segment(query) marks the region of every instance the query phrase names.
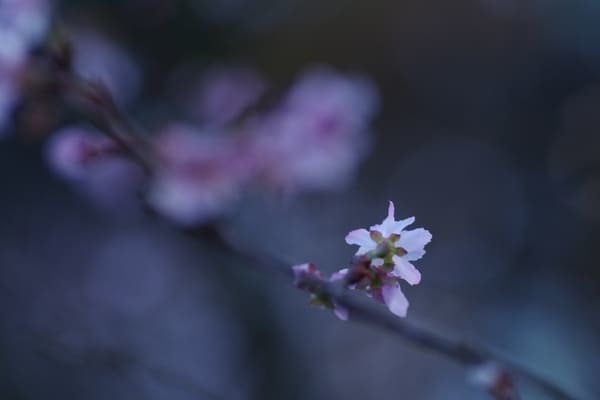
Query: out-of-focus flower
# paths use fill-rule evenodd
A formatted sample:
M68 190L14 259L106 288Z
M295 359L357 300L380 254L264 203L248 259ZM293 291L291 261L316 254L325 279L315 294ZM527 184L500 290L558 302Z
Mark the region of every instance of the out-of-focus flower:
M47 29L49 24L50 4L48 0L2 0L0 4L0 132L2 132L8 123L10 114L19 98L18 74L24 65L31 47L41 40Z
M412 285L418 284L421 279L420 272L409 262L419 260L425 253L424 246L431 241L432 236L430 232L422 228L411 230L403 230L415 221L414 217L396 221L394 215L394 204L390 201L388 209L388 215L381 224L371 226L369 230L359 229L351 231L345 238L347 244L360 246L355 255L371 254L372 259L371 263L376 267L389 266L393 268L390 273L395 276L403 279Z
M304 263L306 264L294 265L292 268L294 279L294 285L301 289L308 289L311 293L310 305L317 306L332 310L337 317L342 320L347 320L349 315L348 310L329 297L320 293L314 292L307 288L304 281L308 278L317 280L324 281L320 271L316 267L313 263ZM330 277L330 281L335 281L341 279L340 274L334 274Z
M136 196L143 179L141 168L125 157L120 146L116 142L89 128L81 126L68 126L53 134L47 145L46 151L47 161L51 168L57 175L74 184L76 189L88 197L95 203L101 207L123 210L130 210L136 202Z
M353 76L344 76L327 69L315 69L308 72L291 91L280 108L260 121L256 121L254 129L258 131L255 152L260 154L262 176L270 184L288 191L317 190L336 190L347 184L354 174L358 164L368 152L369 144L367 133L369 124L377 106L377 98L376 91L371 83L364 78Z
M3 0L0 4L0 50L0 66L15 66L22 63L26 57L31 46L40 40L45 33L49 25L50 3L48 0Z
M50 166L59 176L72 181L83 180L88 176L90 165L107 155L112 154L119 150L119 146L115 142L100 134L86 127L80 126L68 126L53 134L48 143L47 150L47 159Z
M198 225L209 221L226 213L238 196L248 173L241 161L237 144L234 140L221 136L213 136L200 132L189 126L181 124L174 124L167 127L156 141L156 150L159 162L148 196L149 203L161 214L181 225Z
M88 29L74 28L71 36L73 43L73 64L75 70L82 78L100 81L105 84L117 102L123 104L130 102L137 94L140 88L142 77L141 69L132 56L123 48L98 32Z
M211 125L223 125L233 121L258 101L265 90L266 85L262 77L255 71L249 68L241 67L219 68L215 67L204 75L188 104L192 114L199 116L203 123Z

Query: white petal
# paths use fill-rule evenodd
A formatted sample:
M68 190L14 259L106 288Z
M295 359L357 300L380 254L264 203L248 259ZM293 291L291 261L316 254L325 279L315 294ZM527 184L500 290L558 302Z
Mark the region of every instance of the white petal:
M345 278L345 277L348 273L348 269L346 268L344 268L332 274L330 278L330 281L335 281L340 280Z
M370 245L368 246L361 246L357 251L355 254L356 255L363 255L375 249L376 247L376 245Z
M385 237L387 238L391 232L391 230L396 221L394 216L395 210L394 203L391 201L389 201L388 214L381 224L375 225L370 227L370 230L375 230L381 233Z
M384 265L384 260L381 258L376 258L371 260L371 266L378 267Z
M427 230L422 228L416 229L402 232L400 238L396 244L398 246L404 248L408 253L413 252L421 250L431 241L432 237L431 233Z
M380 224L370 227L370 230L374 230L380 232L386 239L392 234L401 234L403 229L415 221L415 217L410 217L403 220L397 221L387 218Z
M399 234L401 234L402 230L413 223L414 223L415 219L414 215L413 217L410 217L403 220L396 221L392 233Z
M334 304L334 308L333 310L335 315L340 319L344 321L348 320L349 313L347 309L337 304Z
M420 249L418 250L410 251L405 255L402 257L408 261L414 261L418 260L424 256L426 252L425 251L424 249Z
M346 235L345 240L347 244L352 245L357 245L363 247L371 247L376 248L376 243L371 239L369 231L365 229L358 229L352 231Z
M418 284L421 280L421 274L412 264L402 257L395 255L393 259L395 265L391 275L393 275L406 280L409 284L414 285Z
M394 220L395 218L395 207L393 202L391 201L389 201L388 210L388 215L386 219L389 219Z
M382 294L384 301L391 312L396 315L400 317L404 317L406 316L409 303L398 284L388 285L383 286L382 290Z

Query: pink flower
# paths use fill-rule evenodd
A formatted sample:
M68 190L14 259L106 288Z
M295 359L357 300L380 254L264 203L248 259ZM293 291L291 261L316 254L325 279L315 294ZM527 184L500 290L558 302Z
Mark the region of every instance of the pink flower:
M95 131L85 127L77 126L69 126L55 133L50 139L47 145L47 159L50 166L56 174L70 181L85 180L89 175L90 165L109 154L112 154L120 150L119 146L113 141Z
M175 124L169 126L156 140L156 149L159 159L159 165L154 177L148 196L149 203L161 214L182 225L196 225L205 223L226 213L239 196L241 188L247 178L247 172L244 168L238 147L235 141L219 136L212 136L196 131L192 128L181 124Z
M420 228L412 230L404 229L415 221L413 217L402 220L395 220L394 213L394 204L390 201L388 211L388 215L381 224L371 226L369 230L359 229L350 232L345 239L348 244L358 245L357 257L351 269L344 269L337 272L337 276L346 276L352 271L350 289L363 290L371 297L377 301L385 304L391 312L400 317L406 316L409 303L400 286L399 279L403 279L413 286L421 281L421 273L409 262L420 259L425 253L424 246L431 240L432 236L427 230Z
M23 63L31 47L42 39L49 25L50 9L50 2L47 0L3 0L0 4L0 44L0 68L5 67L13 68Z
M306 190L336 190L346 185L352 178L360 161L364 158L369 149L367 130L377 104L375 90L371 84L363 78L342 76L326 69L316 69L308 72L293 88L279 109L267 116L255 121L254 130L256 134L255 152L261 159L261 176L270 185L292 192Z
M19 71L24 67L31 47L40 41L48 28L50 7L48 0L1 0L0 5L0 134L8 124L11 113L20 96L20 88L18 82Z
M394 220L394 204L390 200L388 211L388 215L381 224L371 226L369 230L359 229L351 231L345 238L346 243L359 246L356 255L363 255L375 252L382 244L388 246L390 251L383 256L375 256L372 260L372 265L378 267L390 262L394 265L391 274L405 280L412 285L418 284L421 279L421 274L410 261L415 261L421 258L425 253L424 246L430 242L432 237L430 232L422 228L411 230L403 230L416 220L412 217L402 220Z
M62 129L54 134L47 143L46 152L47 161L52 170L60 177L75 184L75 188L83 194L91 199L96 205L116 211L124 211L134 209L138 199L136 197L143 181L143 173L141 168L124 156L121 146L109 138L92 129L81 126L70 126Z

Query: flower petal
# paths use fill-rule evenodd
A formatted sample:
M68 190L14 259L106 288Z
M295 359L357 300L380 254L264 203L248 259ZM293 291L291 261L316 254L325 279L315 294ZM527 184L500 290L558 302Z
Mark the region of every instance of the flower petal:
M402 247L409 253L413 252L417 252L421 250L430 242L432 238L432 234L427 230L422 228L417 228L419 229L410 230L402 232L400 238L396 244L398 247Z
M347 309L335 303L334 302L334 306L333 311L336 316L340 319L344 321L348 320L349 312Z
M404 317L407 315L407 311L409 303L398 284L391 285L387 285L383 286L382 291L382 295L385 303L390 311L394 314L400 317Z
M399 234L401 234L402 230L416 221L414 216L410 217L403 220L396 221L394 226L393 229L392 233Z
M420 259L425 255L426 251L424 249L420 249L418 250L410 251L402 257L408 261L415 261Z
M333 273L330 278L330 281L337 281L345 278L345 277L348 273L348 268L343 268L345 269L340 269L340 270Z
M402 230L410 224L414 223L415 219L414 217L410 217L403 220L397 221L387 218L380 224L376 225L370 227L370 230L374 230L380 232L386 239L392 234L403 234Z
M421 282L421 274L409 261L402 257L396 255L393 257L394 265L395 263L394 269L391 274L395 276L405 280L411 285L415 285Z
M369 232L365 229L358 229L352 231L346 235L345 240L347 244L352 245L356 245L361 246L356 254L359 255L365 254L367 252L376 248L377 244L371 239Z

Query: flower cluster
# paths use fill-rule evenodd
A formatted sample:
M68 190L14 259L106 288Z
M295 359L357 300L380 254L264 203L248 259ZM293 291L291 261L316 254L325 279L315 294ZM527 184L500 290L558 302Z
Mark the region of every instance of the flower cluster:
M19 72L24 68L31 47L41 40L47 30L49 23L50 5L49 0L3 0L0 4L0 132L7 123L9 116L18 99L20 89L18 83Z
M417 285L421 279L421 275L411 262L420 259L425 253L424 247L431 241L432 237L430 232L422 228L408 230L404 229L415 222L413 217L402 220L395 220L394 204L390 201L387 216L381 224L374 225L368 229L359 229L351 231L345 238L347 244L359 246L351 266L340 270L331 276L330 281L343 280L345 286L352 290L361 290L377 301L386 305L391 312L400 317L406 316L409 303L400 286L400 280L404 280L411 285ZM314 266L310 269L294 266L297 286L301 287L302 276L298 275L298 271L302 270L306 274L310 273L313 278L320 279L321 275ZM330 299L322 300L319 304L336 310L334 301Z
M217 74L213 73L204 81L197 105L202 117L202 123L196 124L173 122L167 124L151 138L155 164L148 188L147 199L153 209L180 225L195 226L208 223L226 214L247 187L255 187L277 192L295 193L310 190L329 190L339 188L349 182L360 161L367 153L369 123L375 111L377 100L375 89L365 78L345 76L328 69L315 69L307 72L276 107L263 113L257 111L249 114L249 109L263 90L263 84L257 76L246 70L232 68ZM71 181L83 164L87 168L90 162L90 152L94 162L103 157L114 157L115 153L89 150L90 138L80 140L87 145L52 146L50 150L57 172ZM236 88L241 92L238 99Z

